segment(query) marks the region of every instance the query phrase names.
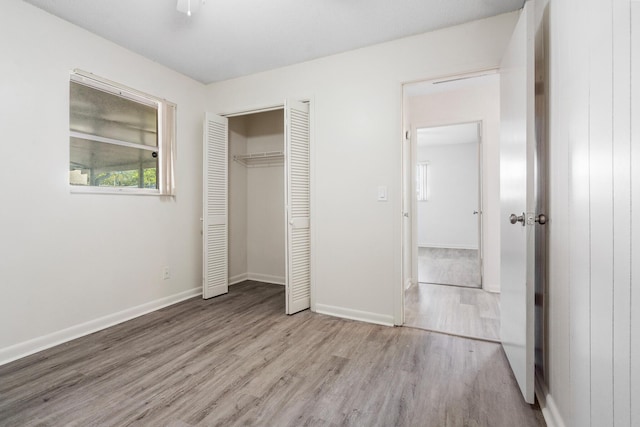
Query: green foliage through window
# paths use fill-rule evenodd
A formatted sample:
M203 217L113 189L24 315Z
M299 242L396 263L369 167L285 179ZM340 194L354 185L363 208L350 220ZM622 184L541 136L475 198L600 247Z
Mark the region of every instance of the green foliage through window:
M139 170L121 171L116 171L104 172L95 177L93 185L96 186L121 187L146 188L154 189L157 188L157 173L156 168L148 168L143 170L142 182L140 182L140 177Z

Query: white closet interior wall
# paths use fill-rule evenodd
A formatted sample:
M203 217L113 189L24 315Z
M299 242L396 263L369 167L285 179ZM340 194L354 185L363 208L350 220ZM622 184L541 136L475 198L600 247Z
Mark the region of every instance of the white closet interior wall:
M266 112L230 118L230 152L229 185L230 189L229 268L230 283L236 283L247 278L271 283L284 284L285 278L285 233L284 188L284 166L246 167L233 160L233 155L263 152L284 151L284 118L282 109Z
M247 153L247 121L245 116L229 118L229 228L229 262L228 266L229 272L229 283L233 284L245 280L248 272L247 257L247 172L246 167L232 160L234 155Z

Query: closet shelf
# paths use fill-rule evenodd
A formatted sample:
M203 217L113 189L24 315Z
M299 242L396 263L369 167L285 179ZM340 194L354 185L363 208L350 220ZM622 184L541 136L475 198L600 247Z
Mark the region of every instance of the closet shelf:
M284 164L284 153L281 151L273 151L269 152L259 152L247 154L239 155L234 155L233 160L247 167L263 167L280 165Z

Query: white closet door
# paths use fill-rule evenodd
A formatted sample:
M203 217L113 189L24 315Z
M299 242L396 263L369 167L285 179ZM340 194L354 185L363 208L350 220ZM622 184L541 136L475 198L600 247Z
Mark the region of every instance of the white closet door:
M286 313L291 314L301 311L310 307L310 287L311 279L310 256L310 148L309 105L298 102L286 102L285 110L285 191L287 243L286 248Z
M533 1L527 1L503 57L500 70L501 92L500 191L501 215L501 341L508 360L526 402L534 403L534 264L536 215L535 211L535 167L534 60Z
M205 118L204 131L203 200L203 299L211 298L228 292L228 118L207 114Z

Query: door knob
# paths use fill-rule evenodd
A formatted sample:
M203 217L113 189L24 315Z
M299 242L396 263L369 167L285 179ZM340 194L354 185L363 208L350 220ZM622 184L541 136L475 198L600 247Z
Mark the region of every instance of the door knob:
M473 211L473 214L476 215L480 212L477 211Z
M515 224L518 222L520 222L524 227L525 223L525 215L523 212L522 215L511 214L509 218L509 220L511 224Z
M547 223L547 219L546 215L542 214L540 214L535 217L535 222L541 225L543 225Z

